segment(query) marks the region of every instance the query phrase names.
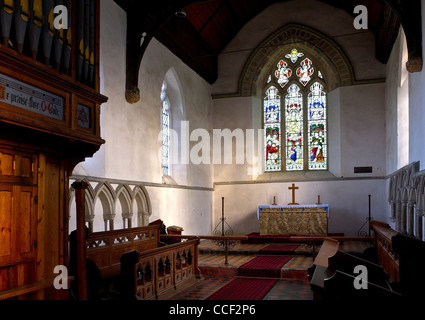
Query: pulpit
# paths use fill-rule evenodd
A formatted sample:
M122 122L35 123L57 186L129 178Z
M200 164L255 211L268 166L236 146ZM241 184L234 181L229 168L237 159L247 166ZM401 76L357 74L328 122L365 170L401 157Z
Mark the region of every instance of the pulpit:
M328 232L329 205L323 204L319 205L290 205L286 206L274 205L262 205L258 207L257 215L260 222L260 235L305 235L326 236Z

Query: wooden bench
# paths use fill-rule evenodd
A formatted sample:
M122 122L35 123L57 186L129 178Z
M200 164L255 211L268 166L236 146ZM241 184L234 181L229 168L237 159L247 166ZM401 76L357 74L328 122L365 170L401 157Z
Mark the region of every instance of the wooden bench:
M200 278L200 272L198 266L198 246L200 242L200 238L196 237L183 242L177 243L167 246L142 252L134 251L125 253L121 258L121 298L127 300L142 300L165 299L196 283Z
M342 299L351 297L364 298L373 296L380 297L388 296L395 297L401 296L391 288L388 280L389 278L383 267L361 258L341 251L339 249L339 243L334 239L325 239L325 240L312 266L309 270L309 277L314 299ZM355 266L364 266L367 271L367 282L368 290L359 290L355 288L354 283L356 279Z
M336 270L329 278L325 279L324 289L325 293L325 300L334 300L347 301L360 300L371 301L384 300L385 302L389 302L393 300L398 300L402 297L400 294L388 288L380 286L370 281L366 281L361 284L367 286L367 289L356 289L354 285L356 281L356 276L339 270Z
M405 299L424 300L425 296L425 278L424 274L425 266L425 244L423 241L400 233L392 237L392 247L396 256L399 260L399 290Z
M330 238L324 238L323 242L319 251L313 262L313 264L308 270L308 278L310 282L313 293L313 298L316 300L322 299L323 295L324 284L324 280L327 276L327 271L329 258L336 254L339 249L339 243L337 240Z
M116 282L116 278L120 275L121 268L120 259L122 255L126 252L134 250L141 252L157 248L165 245L160 240L160 234L163 227L162 221L158 220L148 226L119 230L91 233L87 232L86 246L85 251L87 275L87 291L90 299L98 299L99 295L108 291L111 282ZM76 249L76 233L72 232L69 238L70 244L70 274L78 278L77 270ZM77 293L77 283L73 282L73 291Z
M392 238L398 234L398 232L394 230L387 224L379 221L373 220L371 223L371 227L374 232L375 236L374 240L377 262L382 265L385 270L388 274L391 282L399 282L400 280L399 259L394 250L393 251Z

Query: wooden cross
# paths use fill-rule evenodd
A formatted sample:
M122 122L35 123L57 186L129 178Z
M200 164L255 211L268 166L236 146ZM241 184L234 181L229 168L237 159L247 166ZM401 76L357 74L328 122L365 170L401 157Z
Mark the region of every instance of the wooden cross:
M295 190L298 190L299 188L300 187L296 187L295 184L292 184L292 187L287 188L290 190L292 190L292 203L287 204L290 205L299 205L299 204L295 202Z

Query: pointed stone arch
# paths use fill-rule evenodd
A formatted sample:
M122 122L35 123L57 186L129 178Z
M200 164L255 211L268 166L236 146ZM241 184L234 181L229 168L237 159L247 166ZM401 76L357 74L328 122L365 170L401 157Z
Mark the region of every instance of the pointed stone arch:
M122 209L122 213L121 211L123 222L123 227L126 228L131 228L132 226L133 208L132 204L133 200L132 191L130 187L128 185L124 184L120 184L116 189L115 193L117 201L117 205L120 204Z
M323 70L328 70L326 77L329 91L342 86L349 86L355 83L355 74L352 65L344 51L335 41L324 34L312 28L294 23L290 23L274 33L260 44L253 52L245 65L240 78L239 85L239 94L242 96L256 96L260 93L264 86L262 80L267 77L266 73L277 59L284 49L290 50L295 46L313 56L318 60L316 64L321 65Z
M149 217L150 217L152 213L151 208L151 204L148 192L144 186L139 185L134 187L133 194L133 204L137 213L138 226L145 226L149 224Z
M115 192L113 188L109 182L104 182L98 184L94 190L94 207L99 200L103 210L103 217L105 224L105 231L110 230L114 230L115 208L116 199ZM107 225L109 221L109 226Z

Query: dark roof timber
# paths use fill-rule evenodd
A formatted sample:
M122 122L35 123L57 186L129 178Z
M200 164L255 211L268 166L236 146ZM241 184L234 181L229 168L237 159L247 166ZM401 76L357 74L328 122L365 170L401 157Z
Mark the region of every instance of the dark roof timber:
M127 29L126 98L128 102L133 103L139 101L140 95L138 87L139 68L144 53L151 39L155 37L202 77L210 83L214 83L218 77L217 66L217 60L218 56L237 33L247 22L273 3L287 1L269 0L168 0L142 1L134 0L114 0L127 14ZM409 72L417 72L422 70L422 31L421 0L320 0L320 1L347 11L354 16L354 6L359 5L364 5L368 8L369 16L369 30L375 34L376 42L376 58L383 63L387 62L398 34L400 23L403 27L406 36L409 53L409 59L407 66ZM186 19L178 18L175 13L183 9L186 13Z

